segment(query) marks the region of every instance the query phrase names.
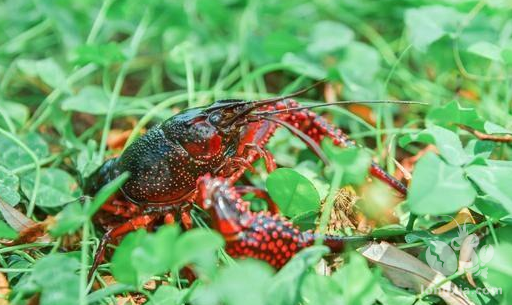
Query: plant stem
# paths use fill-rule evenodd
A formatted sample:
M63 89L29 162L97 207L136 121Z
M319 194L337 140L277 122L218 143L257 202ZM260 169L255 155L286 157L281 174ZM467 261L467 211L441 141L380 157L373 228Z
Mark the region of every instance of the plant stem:
M319 231L321 235L315 242L316 245L321 245L323 242L323 236L327 230L327 226L329 222L331 211L334 205L334 199L337 192L342 181L343 173L342 168L334 167L334 176L331 183L328 196L325 203L323 212L322 213L320 219Z
M110 99L108 111L106 117L101 139L100 146L99 156L98 157L99 161L103 161L106 150L106 144L108 136L112 123L114 110L120 95L121 90L128 70L129 65L136 53L142 39L143 35L146 30L149 20L149 15L148 11L146 11L139 24L133 36L130 46L130 56L123 64L116 80L112 94Z
M56 88L47 96L35 111L31 118L28 121L24 127L30 131L35 131L47 118L51 113L51 106L59 99L63 92L63 88ZM83 78L93 72L97 69L96 65L92 64L88 64L72 73L68 78L66 82L68 86L72 86L75 82Z
M89 237L90 223L88 219L84 224L82 230L82 238L81 259L80 278L80 282L79 305L87 305L87 280L88 270L89 244L87 241Z
M53 242L49 242L51 243L34 243L17 245L3 248L0 248L0 254L2 254L17 250L28 249L26 248L43 247L47 247L52 246L56 243Z
M113 2L113 0L104 0L96 18L94 22L90 32L87 38L86 43L88 45L92 44L96 38L102 25L105 20L106 14L109 8Z

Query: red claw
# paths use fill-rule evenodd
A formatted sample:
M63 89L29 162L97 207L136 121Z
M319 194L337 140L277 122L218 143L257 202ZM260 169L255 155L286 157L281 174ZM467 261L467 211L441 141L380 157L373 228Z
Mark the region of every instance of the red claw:
M236 258L244 258L249 257L266 261L271 265L278 269L288 262L291 257L304 248L312 245L319 236L310 231L303 232L291 224L288 219L277 214L271 215L266 212L252 212L248 209L242 209L238 207L246 207L250 204L242 200L240 196L232 186L223 178L213 178L209 175L198 179L198 187L200 194L198 203L201 207L206 207L213 221L213 227L225 237L227 243L226 248L227 253ZM338 252L343 250L346 241L355 241L359 242L368 240L368 237L343 237L327 235L323 237L325 245Z

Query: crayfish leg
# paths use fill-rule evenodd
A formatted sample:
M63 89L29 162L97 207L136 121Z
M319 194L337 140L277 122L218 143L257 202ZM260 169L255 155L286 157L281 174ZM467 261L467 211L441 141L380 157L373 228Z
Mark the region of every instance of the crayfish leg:
M89 271L88 278L91 279L99 265L103 261L105 254L107 244L111 242L117 238L125 235L131 232L141 228L146 228L151 225L154 220L156 219L156 215L141 215L129 220L125 223L117 227L111 229L104 234L97 249L91 269Z
M356 146L356 143L348 138L348 137L340 128L336 127L330 123L323 117L308 109L292 110L295 108L300 108L300 104L293 100L287 100L289 101L279 103L275 106L277 110L290 109L290 111L284 112L276 115L277 119L284 121L289 124L298 129L308 136L318 144L326 137L331 139L334 145L344 148ZM407 189L404 184L389 174L376 163L372 162L370 170L371 175L387 184L405 196L407 193Z
M263 189L254 186L248 185L243 185L237 186L239 185L235 186L234 187L236 191L236 192L242 196L246 195L247 194L252 193L258 198L262 199L267 203L268 209L272 214L276 214L279 213L279 208L276 203L272 200L268 192Z
M105 211L113 215L120 216L126 218L130 218L137 214L139 211L139 207L135 204L128 201L122 200L114 199L108 201L101 206L101 210Z

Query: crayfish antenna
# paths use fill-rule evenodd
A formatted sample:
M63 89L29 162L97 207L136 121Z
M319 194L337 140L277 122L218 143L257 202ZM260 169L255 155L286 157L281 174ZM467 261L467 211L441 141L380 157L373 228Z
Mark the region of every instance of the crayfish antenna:
M283 96L266 99L255 101L253 101L257 107L281 101L301 95L311 90L312 89L317 87L322 84L326 83L326 79L323 79L319 81L310 86L290 94Z
M404 196L406 196L408 192L408 190L406 186L400 181L395 178L388 173L376 163L372 161L372 163L370 167L370 171L371 175L375 177L384 182L396 190Z
M265 120L271 121L280 125L286 128L295 135L303 141L313 152L318 157L323 161L326 166L330 165L330 162L325 154L317 143L310 137L299 129L295 127L287 122L279 119L270 117L266 117Z
M250 105L242 111L238 113L229 120L226 124L228 126L232 125L240 119L246 116L258 108L265 105L272 104L276 103L283 100L298 96L312 89L325 82L325 80L321 80L311 86L293 93L288 95L267 99L252 101L242 102L245 104Z
M281 109L277 110L256 112L252 114L261 116L266 115L272 115L291 112L294 111L310 109L332 106L336 105L357 104L394 104L417 105L429 105L428 103L417 101L409 101L379 100L368 100L364 101L341 101L326 103L312 105Z

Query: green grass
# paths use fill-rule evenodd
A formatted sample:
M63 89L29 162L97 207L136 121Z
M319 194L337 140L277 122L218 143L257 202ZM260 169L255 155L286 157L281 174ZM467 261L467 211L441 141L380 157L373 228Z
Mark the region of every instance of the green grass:
M345 263L327 276L316 275L314 268L326 250L319 245L302 252L278 273L262 262L232 260L222 249L223 241L207 228L203 212L194 210L196 229L180 235L174 226L151 233L136 232L124 240L112 258L98 268L99 288L85 278L102 233L92 220L92 215L122 180L116 181L95 198L83 198L83 183L105 159L120 153L106 147L112 129L132 130L127 146L146 129L185 108L205 105L222 98L256 99L294 92L324 78L336 91L334 100L403 100L424 102L429 105L369 104L371 118L361 117L346 106L317 109L367 150L339 151L325 143L322 147L334 163L327 169L296 139L280 129L268 146L280 165L291 169L268 174L260 163L248 178L256 185L267 188L275 200L301 228L319 227L322 232L328 227L330 209L337 207L333 199L340 186L353 185L361 198L356 206L369 214L393 212L392 220L377 222L373 234L398 243L398 248L409 251L420 261L429 262L437 248L457 237L456 229L436 236L430 230L449 222L462 208L470 208L478 222L467 229L482 235L476 248L486 271L473 275L477 287L471 287L465 275L455 270L447 277L464 290L473 304L511 304L510 269L512 195L509 185L512 173L510 144L479 140L468 129L502 137L512 133L512 42L510 17L512 6L507 0L363 1L316 0L264 1L241 0L147 1L124 0L87 1L3 0L0 4L0 195L2 216L0 237L10 239L20 234L16 221L53 222L45 239L0 246L0 272L7 276L11 292L4 296L13 304L25 304L37 295L41 304L114 304L117 297L131 295L150 304L333 304L442 304L442 299L410 287L396 287L385 266L348 250L340 255ZM396 163L419 153L428 145L436 146L437 154L427 153L414 165L408 198L399 203L386 187L365 181L370 156L391 173L397 170ZM184 265L193 265L200 278L191 285L177 274ZM325 102L325 93L316 89L297 99L304 104ZM485 295L481 288L501 287L502 294ZM149 280L156 280L157 290L142 285ZM328 200L322 216L318 198ZM108 283L100 276L113 275L117 283ZM68 243L69 235L82 238ZM303 188L289 186L291 180Z

